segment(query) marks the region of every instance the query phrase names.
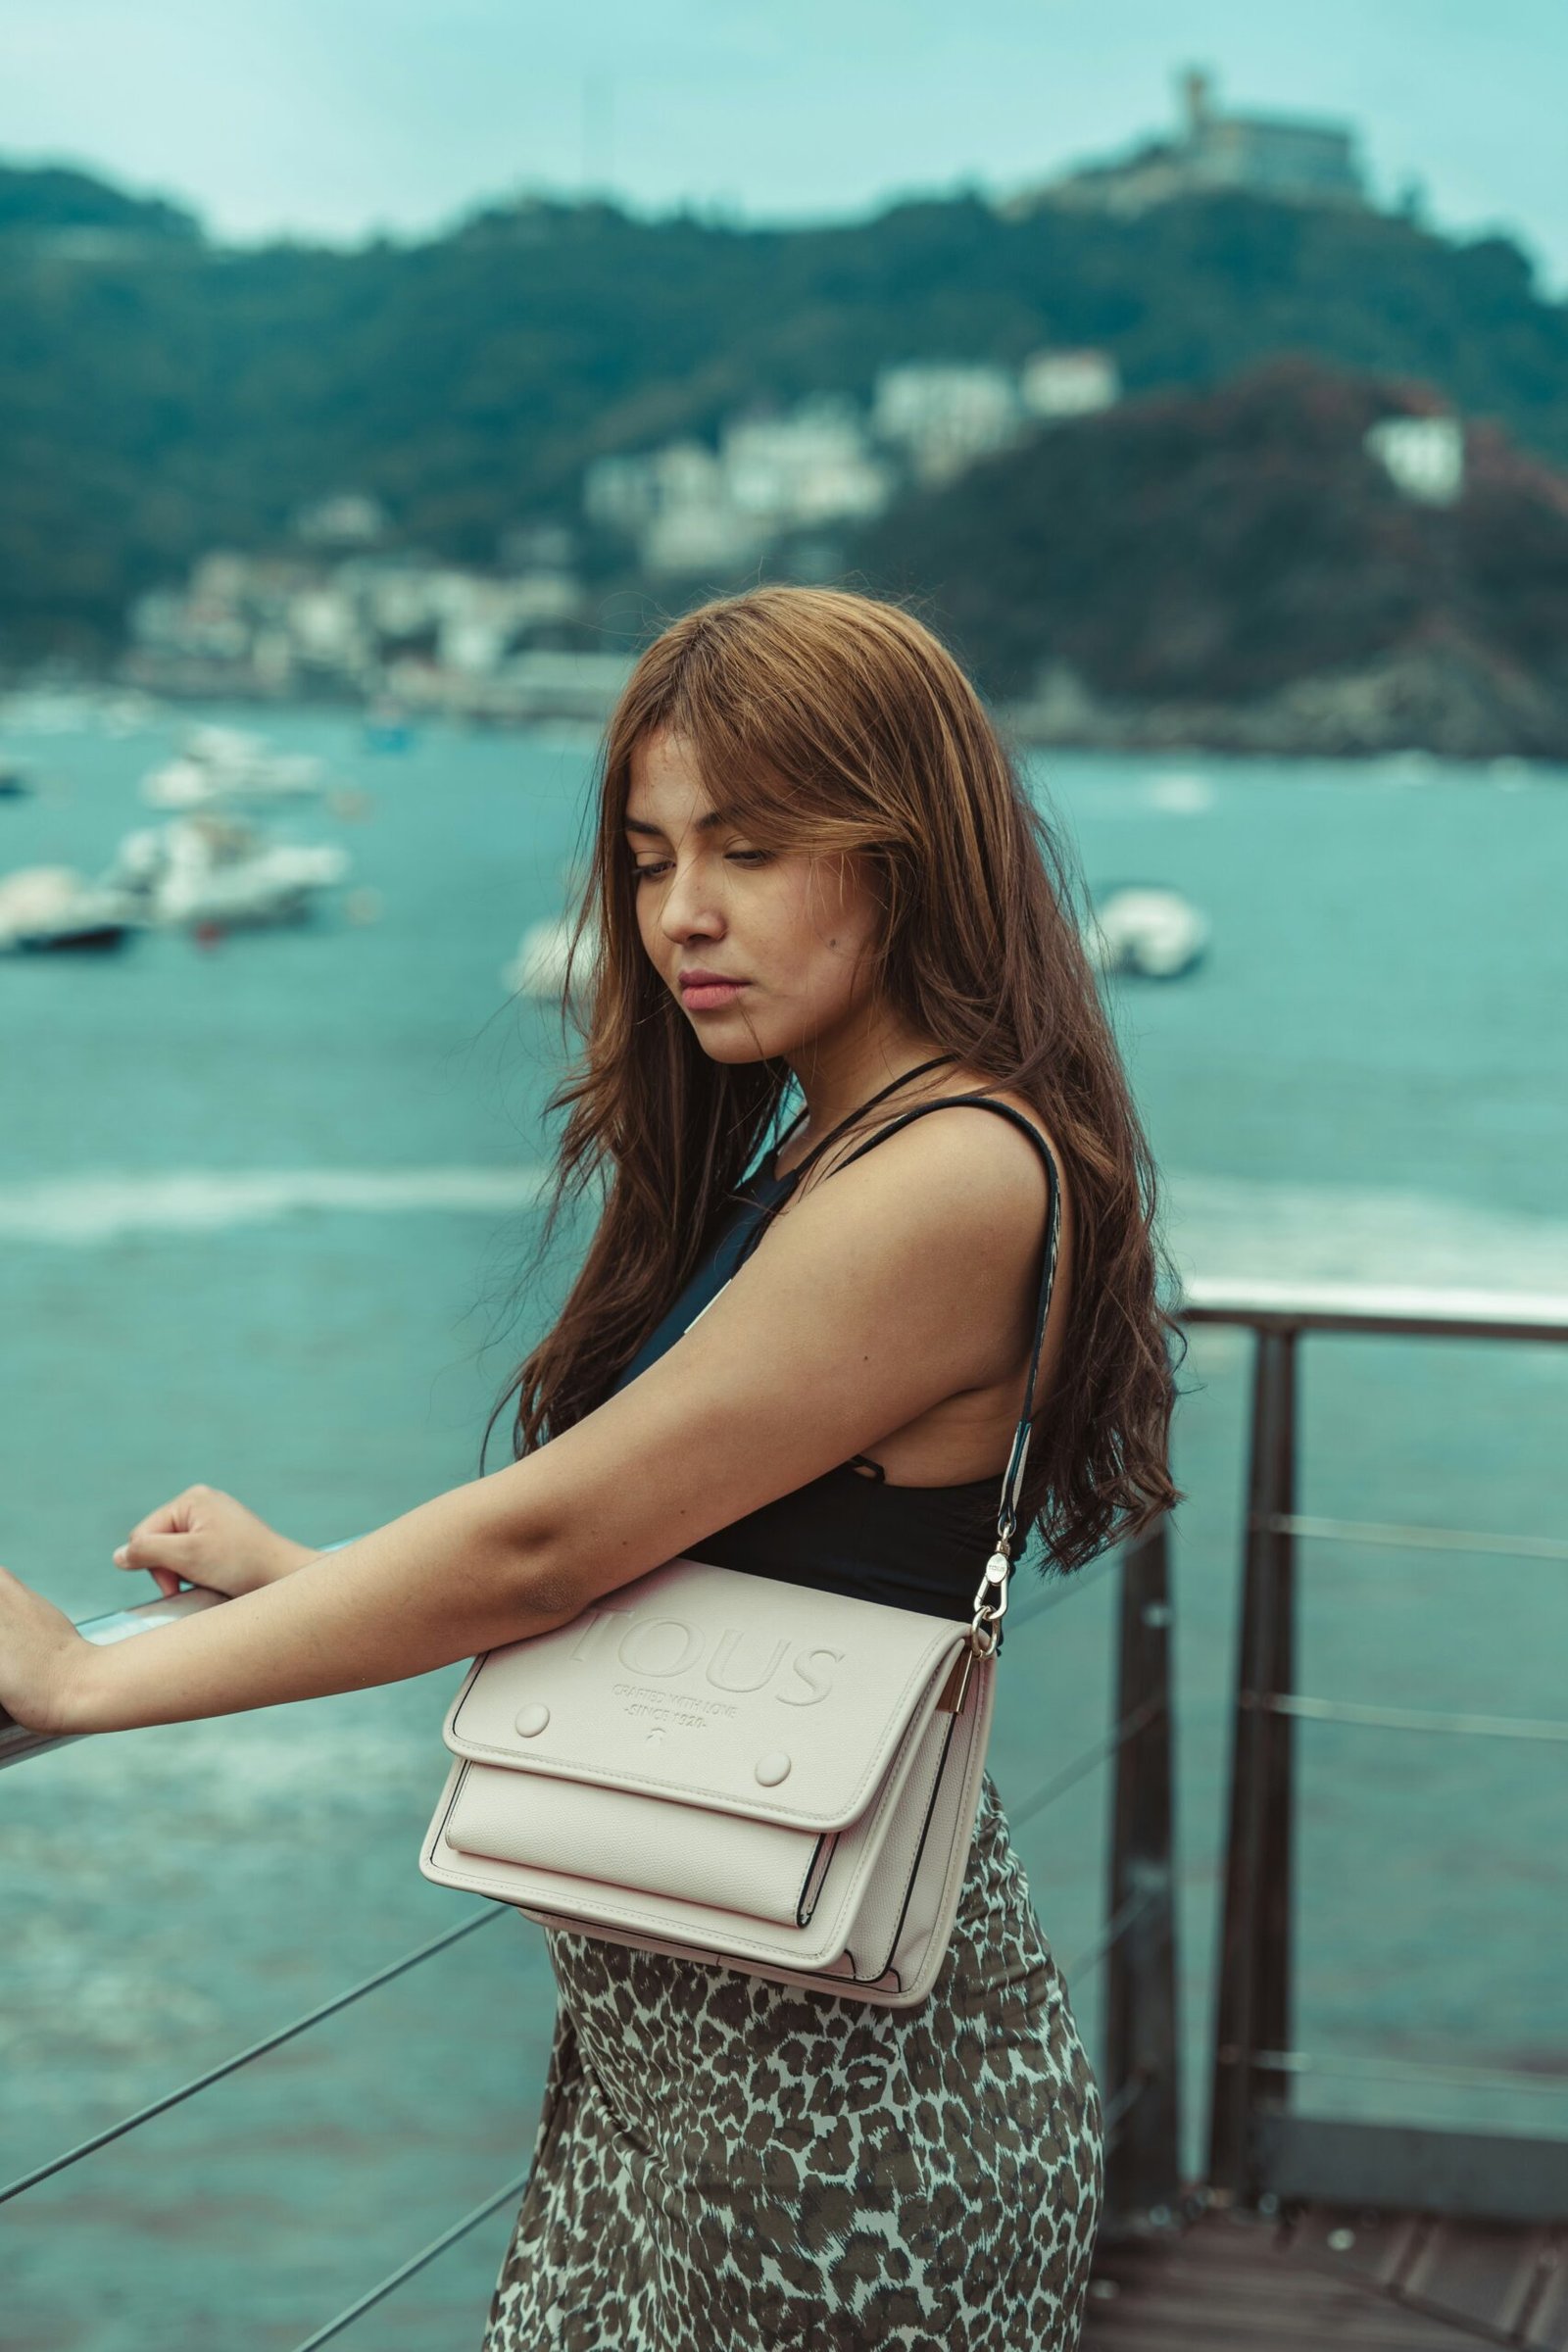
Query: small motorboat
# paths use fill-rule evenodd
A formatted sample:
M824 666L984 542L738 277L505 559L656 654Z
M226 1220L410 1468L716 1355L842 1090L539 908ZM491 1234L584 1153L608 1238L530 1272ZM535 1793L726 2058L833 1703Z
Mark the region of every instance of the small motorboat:
M343 880L351 865L347 851L336 845L303 845L270 840L259 826L235 815L202 810L125 835L103 884L128 892L144 909L144 920L163 928L256 928L297 921L308 914L318 892Z
M130 894L85 879L76 869L61 864L18 869L0 879L0 953L35 953L119 948L139 922L138 911Z
M324 761L313 754L283 754L270 749L262 737L244 730L203 724L190 730L180 755L151 771L141 780L140 797L151 806L173 810L194 810L248 800L293 799L317 795L322 790Z
M1110 890L1094 907L1085 931L1085 945L1091 962L1098 971L1163 980L1185 976L1200 964L1209 944L1210 928L1206 917L1177 891L1156 886L1131 885Z

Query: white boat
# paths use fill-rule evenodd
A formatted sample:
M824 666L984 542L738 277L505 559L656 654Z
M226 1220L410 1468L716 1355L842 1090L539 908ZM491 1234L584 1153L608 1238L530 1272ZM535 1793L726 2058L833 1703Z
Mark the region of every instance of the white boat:
M572 932L572 919L563 916L537 921L524 931L515 955L502 970L502 982L510 993L560 1000L565 987L567 952ZM596 944L594 929L591 925L577 951L574 996L583 996L594 959Z
M1206 952L1211 931L1206 917L1177 891L1139 884L1111 890L1095 906L1085 930L1085 948L1097 971L1161 979L1180 978L1196 967Z
M200 725L190 729L180 756L148 772L141 782L141 798L153 807L183 811L222 806L241 800L294 799L317 795L322 790L324 762L316 755L279 753L270 748L261 736L244 730L215 725Z
M0 878L0 952L29 953L118 947L140 920L133 897L124 891L89 881L75 869L62 864L18 869Z
M102 881L109 887L127 890L144 909L147 922L166 928L255 927L290 922L307 915L318 893L343 880L350 866L349 853L338 845L306 845L270 841L258 826L234 814L198 811L126 834Z

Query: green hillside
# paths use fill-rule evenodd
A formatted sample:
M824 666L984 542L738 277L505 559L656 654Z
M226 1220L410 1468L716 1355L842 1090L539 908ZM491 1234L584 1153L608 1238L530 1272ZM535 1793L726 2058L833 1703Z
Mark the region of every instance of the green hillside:
M376 495L402 537L456 560L489 563L502 533L524 518L578 518L581 469L590 457L714 426L748 399L838 389L865 397L880 367L915 358L989 358L1014 365L1044 344L1098 344L1114 354L1129 391L1215 382L1280 350L1430 381L1471 416L1495 418L1526 448L1568 462L1568 310L1539 298L1522 253L1499 236L1455 246L1400 219L1218 197L1172 204L1125 221L1048 210L1006 220L973 197L900 205L871 220L799 229L741 228L680 216L647 221L608 205L533 200L485 212L443 239L342 250L288 245L229 251L206 242L178 210L122 198L78 174L0 173L0 658L113 646L129 598L216 543L260 547L280 540L299 505L347 484Z

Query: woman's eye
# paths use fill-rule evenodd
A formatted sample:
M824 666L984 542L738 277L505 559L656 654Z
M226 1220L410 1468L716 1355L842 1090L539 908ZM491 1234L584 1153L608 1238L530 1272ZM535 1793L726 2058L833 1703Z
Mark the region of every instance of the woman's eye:
M656 877L667 871L669 860L660 860L632 865L629 870L634 884L645 877ZM762 850L751 850L728 853L728 858L746 863L759 864L769 860L772 854Z

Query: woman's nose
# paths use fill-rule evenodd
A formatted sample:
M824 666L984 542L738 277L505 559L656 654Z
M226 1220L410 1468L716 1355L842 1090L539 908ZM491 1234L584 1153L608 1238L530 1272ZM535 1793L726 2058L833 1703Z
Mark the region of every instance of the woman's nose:
M671 878L661 908L661 922L668 937L678 942L699 932L708 937L722 927L722 916L713 902L712 894L703 879L701 867L695 865Z

